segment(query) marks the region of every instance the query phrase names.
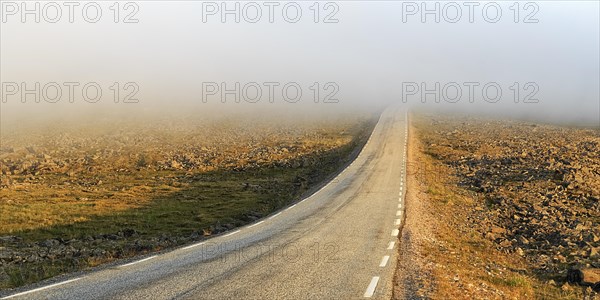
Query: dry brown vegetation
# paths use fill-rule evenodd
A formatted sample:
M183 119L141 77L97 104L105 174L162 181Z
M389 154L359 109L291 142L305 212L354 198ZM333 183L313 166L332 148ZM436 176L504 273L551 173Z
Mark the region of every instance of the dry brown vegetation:
M92 120L75 124L65 123L43 127L4 129L0 149L0 171L2 175L0 192L0 288L13 287L65 272L84 268L115 259L166 248L211 236L260 218L288 205L340 169L365 140L374 124L372 116L365 114L346 114L332 119L322 118L305 119L301 118L260 119L255 117L200 119L191 117L182 119L162 119L144 122L137 120Z
M424 275L416 278L408 276L398 268L396 295L400 298L465 299L593 299L595 294L590 287L580 287L566 282L567 271L572 268L599 267L600 203L598 189L600 185L600 135L599 130L567 128L508 121L494 121L462 117L430 116L420 115L413 119L409 165L410 176L407 197L407 222L403 233L412 236L410 252L418 254L400 254L400 260L407 259ZM411 217L411 206L421 206L416 215ZM418 227L421 221L427 222L427 226ZM420 235L414 233L420 231L427 231Z

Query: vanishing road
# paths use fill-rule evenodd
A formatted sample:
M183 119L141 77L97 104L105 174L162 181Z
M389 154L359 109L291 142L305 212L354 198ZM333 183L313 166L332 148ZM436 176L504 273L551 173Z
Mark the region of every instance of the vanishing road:
M384 111L369 140L356 159L334 179L311 196L265 219L201 243L194 244L154 256L143 257L128 263L64 277L57 282L47 282L41 287L26 287L4 297L12 299L255 299L358 299L363 298L390 299L392 291L392 280L395 267L399 229L403 221L404 203L407 122L405 112L398 109L389 109Z

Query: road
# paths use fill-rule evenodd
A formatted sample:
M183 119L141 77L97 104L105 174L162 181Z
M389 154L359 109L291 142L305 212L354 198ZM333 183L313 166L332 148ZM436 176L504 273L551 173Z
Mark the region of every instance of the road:
M355 160L333 180L306 199L265 219L206 241L157 255L138 258L134 261L64 278L60 281L33 289L26 288L6 297L12 299L356 299L368 297L375 299L390 299L392 291L392 280L395 267L398 233L403 217L404 205L403 200L406 153L406 114L395 107L383 112L369 140Z

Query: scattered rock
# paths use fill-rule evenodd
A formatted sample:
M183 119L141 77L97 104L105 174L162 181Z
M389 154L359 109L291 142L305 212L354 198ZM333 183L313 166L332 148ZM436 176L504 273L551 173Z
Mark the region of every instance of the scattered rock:
M600 227L597 222L600 217L600 130L571 128L540 125L533 127L526 123L502 120L491 120L437 115L431 119L424 121L422 136L426 153L450 167L454 172L460 186L474 194L474 199L481 199L470 214L471 223L464 225L474 227L488 240L494 242L499 250L524 257L536 274L547 278L566 273L567 266L582 266L589 265L600 267ZM561 287L567 291L573 288L567 283ZM595 279L589 279L588 285L595 284Z
M567 275L567 281L571 283L590 285L600 282L600 268L582 268L580 269L572 269L568 270Z
M48 240L47 240L40 242L40 246L48 248L56 247L56 246L60 245L60 241L59 241L55 239L50 239Z

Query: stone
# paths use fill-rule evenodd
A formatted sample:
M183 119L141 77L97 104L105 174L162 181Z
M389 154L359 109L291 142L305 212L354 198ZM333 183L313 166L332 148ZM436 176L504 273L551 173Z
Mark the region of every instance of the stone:
M40 246L41 246L49 248L56 247L60 245L60 242L58 240L54 239L49 239L44 241L43 240L40 244Z

